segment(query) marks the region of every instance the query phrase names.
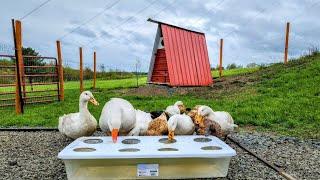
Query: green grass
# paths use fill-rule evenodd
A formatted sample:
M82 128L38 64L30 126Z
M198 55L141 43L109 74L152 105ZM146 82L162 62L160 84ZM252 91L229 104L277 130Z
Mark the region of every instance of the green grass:
M14 113L14 108L0 108L0 113L5 113L6 117L0 119L0 125L5 127L10 126L46 126L51 127L57 125L57 121L59 116L65 113L76 112L78 109L79 89L79 82L71 81L73 82L65 82L65 101L61 102L56 102L48 104L43 104L31 105L25 106L25 114L18 116ZM97 80L97 87L96 97L99 102L103 102L107 101L103 98L109 98L109 95L113 95L110 91L114 89L125 88L129 88L136 87L136 78L129 78L131 79L109 80ZM84 81L84 86L86 90L90 90L92 87L92 81ZM145 85L147 77L140 77L139 80L140 86ZM42 89L53 88L49 86L43 86L36 90ZM98 112L96 108L92 108L96 112ZM101 111L103 104L99 107ZM95 118L98 118L98 114L96 114Z
M129 78L131 79L126 79L108 80L100 80L98 79L96 83L96 88L106 89L110 89L125 88L136 87L136 83L137 83L135 78ZM72 82L66 82L65 84L65 88L66 90L71 89L78 89L79 87L79 82L75 81L70 81ZM92 80L88 80L84 81L84 88L86 89L88 89L92 88L93 84ZM146 83L147 77L144 76L139 78L139 84L141 85L145 85Z
M255 72L259 70L259 67L256 67L252 68L240 68L227 70L223 70L222 75L225 77L233 76L238 75L251 73ZM219 70L214 70L212 71L211 72L211 73L214 78L218 78L219 76Z
M94 94L96 98L100 103L100 106L96 107L89 105L89 109L98 120L104 104L112 97L121 97L130 101L135 107L146 111L159 110L163 109L168 105L173 103L177 100L181 100L189 107L199 104L205 104L210 106L217 111L229 111L237 123L243 128L249 126L253 126L256 130L274 132L280 134L288 135L306 138L320 138L320 90L319 86L320 80L320 54L310 57L304 57L297 60L291 61L286 65L279 63L264 68L252 70L250 74L248 70L238 71L246 73L239 75L244 79L253 79L255 83L249 83L243 86L234 86L232 82L221 90L216 88L222 86L218 83L212 88L203 88L200 92L194 91L189 91L183 94L175 93L169 96L159 95L155 93L127 93L128 88L135 87L135 79L130 79L103 81L97 82L98 88ZM66 82L65 101L42 105L27 106L23 115L19 116L15 115L14 109L0 109L3 116L0 120L0 125L5 127L10 126L44 126L53 127L57 125L58 117L64 114L78 111L79 84L76 82ZM86 81L85 85L88 90L91 86L91 81ZM146 81L146 77L140 81ZM230 76L235 76L230 72Z

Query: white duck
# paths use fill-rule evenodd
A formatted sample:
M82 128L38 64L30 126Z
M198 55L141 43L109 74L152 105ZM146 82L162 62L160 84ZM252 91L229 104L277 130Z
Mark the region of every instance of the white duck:
M146 135L148 128L149 124L152 120L151 114L140 110L136 110L136 123L134 128L130 131L128 135L131 136Z
M99 105L90 91L85 91L81 93L79 100L79 112L75 113L72 113L59 117L59 123L58 128L60 132L68 137L75 139L84 136L91 136L96 130L97 126L97 122L95 118L91 115L87 107L88 101L95 105Z
M126 100L119 98L112 98L111 100L107 102L103 108L99 121L99 125L102 131L106 133L108 135L110 135L110 131L111 133L113 142L116 143L117 141L118 134L122 135L126 135L135 127L136 121L136 112L133 106Z
M176 114L180 114L185 111L185 107L182 101L178 101L173 105L171 105L167 107L165 111L168 116L170 117Z
M234 130L234 128L238 127L235 123L234 125L234 121L231 115L227 112L222 111L218 111L214 112L210 107L206 106L200 106L198 110L198 114L205 117L206 119L217 122L220 125L221 129L225 135L229 134L230 133Z
M172 116L171 116L168 121L168 138L169 140L173 140L174 139L174 135L191 135L193 134L195 130L195 126L190 116L183 114L176 114Z

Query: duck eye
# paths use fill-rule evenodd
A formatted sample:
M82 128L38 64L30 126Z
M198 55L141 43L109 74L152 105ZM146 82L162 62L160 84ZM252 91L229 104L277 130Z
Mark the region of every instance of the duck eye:
M85 95L88 95L86 92Z

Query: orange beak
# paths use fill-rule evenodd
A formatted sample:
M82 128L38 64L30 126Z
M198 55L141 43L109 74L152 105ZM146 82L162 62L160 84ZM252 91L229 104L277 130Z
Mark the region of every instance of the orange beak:
M119 130L117 129L113 129L112 132L112 139L115 144L117 141L118 134Z
M90 98L90 100L89 101L96 106L100 105L99 104L96 100L95 98Z
M170 141L174 140L174 131L170 131L169 129L168 137L168 141Z

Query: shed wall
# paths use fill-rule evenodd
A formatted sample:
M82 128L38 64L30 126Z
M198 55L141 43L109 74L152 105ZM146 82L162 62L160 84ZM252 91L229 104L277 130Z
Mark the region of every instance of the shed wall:
M163 49L158 49L156 55L153 70L151 80L151 82L158 83L169 83L168 68L166 58L165 50Z
M212 78L211 74L209 61L207 48L204 34L196 33L181 29L175 28L171 26L165 24L161 24L161 28L163 36L169 77L170 77L170 86L206 86L212 84Z

